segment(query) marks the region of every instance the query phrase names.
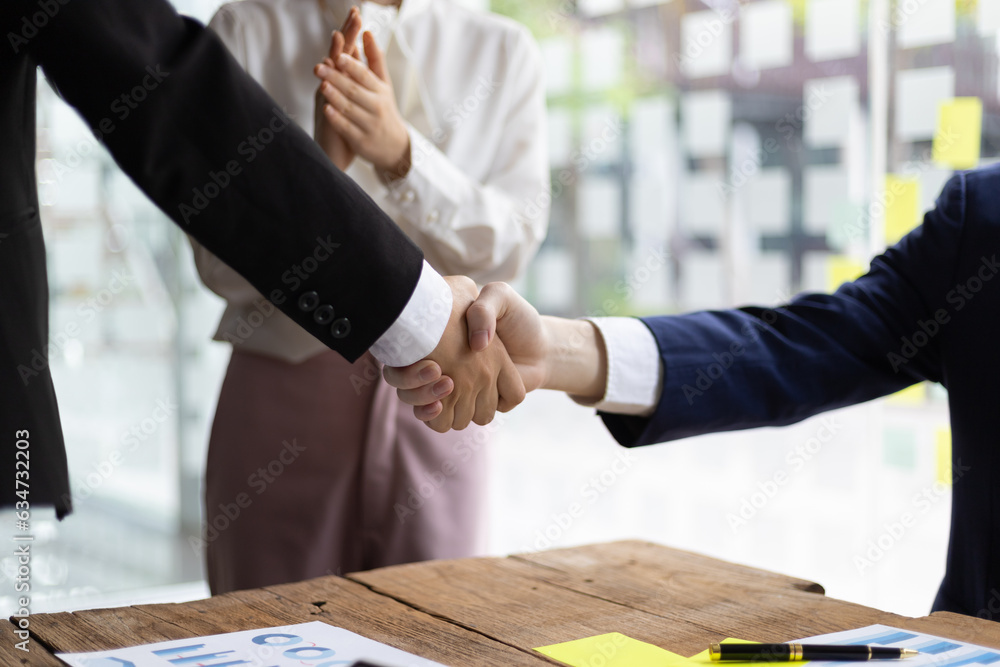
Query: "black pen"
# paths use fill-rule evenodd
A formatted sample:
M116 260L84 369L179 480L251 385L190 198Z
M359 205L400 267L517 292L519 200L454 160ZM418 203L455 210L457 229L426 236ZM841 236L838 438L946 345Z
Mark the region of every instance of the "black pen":
M898 659L918 655L918 651L911 649L861 645L824 645L789 643L767 644L737 643L710 644L709 654L712 661L743 661L770 662L815 660L838 661L859 661L881 659Z

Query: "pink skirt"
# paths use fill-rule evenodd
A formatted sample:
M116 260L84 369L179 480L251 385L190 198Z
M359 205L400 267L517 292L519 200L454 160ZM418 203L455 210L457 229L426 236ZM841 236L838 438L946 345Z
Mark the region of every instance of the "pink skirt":
M487 452L491 428L474 426L440 435L419 422L382 379L380 365L368 354L352 365L330 350L299 364L234 350L220 396L212 430L205 479L205 515L201 539L206 543L208 580L213 594L428 559L467 557L482 552Z

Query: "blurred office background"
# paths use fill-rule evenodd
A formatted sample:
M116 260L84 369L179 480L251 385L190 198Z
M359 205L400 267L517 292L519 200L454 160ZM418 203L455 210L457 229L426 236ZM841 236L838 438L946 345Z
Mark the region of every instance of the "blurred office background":
M802 290L829 290L861 273L871 257L915 225L953 170L993 162L1000 153L1000 0L482 0L473 4L515 17L536 34L546 65L553 203L549 236L520 288L542 312L571 316L663 313L747 303L776 304ZM921 385L896 396L789 427L703 437L628 452L617 447L594 414L563 396L539 392L496 423L487 552L496 555L615 539L642 538L820 581L833 596L910 615L927 613L944 567L950 508L950 440L945 392L938 386ZM202 519L200 485L211 418L230 349L210 340L223 304L198 283L186 240L116 167L73 112L42 82L38 98L40 187L49 257L53 372L67 441L76 512L61 524L34 513L33 612L207 596L196 543ZM0 560L0 608L12 609L14 560ZM177 0L178 9L207 22L219 1Z

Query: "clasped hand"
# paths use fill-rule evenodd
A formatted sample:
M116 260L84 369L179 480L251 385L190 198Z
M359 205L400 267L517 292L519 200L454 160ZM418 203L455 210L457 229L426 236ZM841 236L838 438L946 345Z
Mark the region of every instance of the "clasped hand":
M520 403L528 392L550 383L548 334L537 311L505 283L490 283L478 295L474 283L468 278L447 277L453 288L460 287L448 327L441 344L428 358L404 368L386 367L383 372L386 381L396 388L401 401L414 406L414 414L436 431L443 432L451 428L463 428L468 424L470 411L475 413L472 421L483 424L493 420L492 402L500 412L506 412ZM500 356L497 393L484 388L470 401L468 393L475 384L475 375L490 376ZM466 350L459 364L443 362L441 355L454 346ZM455 368L463 380L457 377Z
M368 65L361 62L356 44L361 28L360 12L353 6L341 30L333 32L328 56L314 67L314 75L321 80L316 94L314 135L317 142L341 170L346 170L356 156L368 160L387 181L405 176L410 166L410 144L408 131L397 106L384 55L377 45L373 35L367 31L363 33L363 46Z
M455 306L447 335L464 334L468 336L468 349L474 354L493 358L499 355L512 364L521 382L520 394L514 389L515 383L502 374L510 372L505 362L501 376L505 383L499 390L499 410L505 412L520 403L525 393L541 388L563 391L586 403L597 404L605 395L608 379L608 362L606 346L596 325L588 320L575 320L543 316L511 287L503 283L492 283L485 286L472 305ZM461 412L449 407L450 392L461 393L457 385L451 385L447 368L435 362L440 360L433 354L426 359L406 368L386 368L383 373L388 383L396 388L401 401L414 406L414 415L439 431L459 422L455 417ZM480 418L491 411L477 408L475 421L481 424ZM465 312L464 320L454 321L454 315ZM512 387L509 394L504 386ZM464 296L461 304L468 304ZM460 372L470 371L463 367Z
M442 433L452 429L463 429L471 422L483 425L493 420L496 411L507 412L524 400L526 390L521 373L510 358L503 342L495 340L474 350L470 344L471 337L467 316L478 295L478 289L472 280L463 276L444 277L452 289L453 306L447 327L438 345L427 358L405 368L384 367L383 373L388 383L397 388L405 384L426 403L434 404L432 412L422 407L414 412L433 429Z

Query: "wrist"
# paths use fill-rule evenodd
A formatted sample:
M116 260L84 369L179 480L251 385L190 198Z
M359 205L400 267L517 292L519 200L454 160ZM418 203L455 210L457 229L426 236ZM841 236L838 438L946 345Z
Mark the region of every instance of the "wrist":
M387 183L404 178L408 174L411 167L411 144L408 133L404 130L403 135L403 149L400 151L394 151L393 154L399 156L394 159L390 158L380 165L376 165L380 175Z
M344 154L335 154L332 158L332 160L337 167L342 171L347 171L351 164L354 156L346 153Z
M573 320L542 316L545 367L542 387L565 392L592 402L600 400L605 394L607 379L607 357L604 342L597 327L587 320Z

